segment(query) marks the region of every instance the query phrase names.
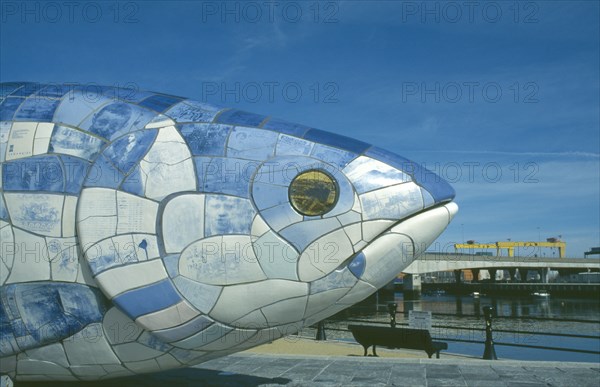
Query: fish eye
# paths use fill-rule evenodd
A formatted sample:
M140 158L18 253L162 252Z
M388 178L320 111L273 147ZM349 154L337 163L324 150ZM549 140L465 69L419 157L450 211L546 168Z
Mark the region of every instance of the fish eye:
M294 209L301 214L307 216L320 216L330 211L336 204L339 194L338 185L334 178L326 172L312 169L301 173L294 178L291 183L289 189L289 195L290 201Z

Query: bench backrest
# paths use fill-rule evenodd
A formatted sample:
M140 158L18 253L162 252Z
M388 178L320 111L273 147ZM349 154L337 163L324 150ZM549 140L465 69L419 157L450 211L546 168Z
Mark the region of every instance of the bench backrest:
M396 328L375 326L353 325L349 325L348 328L353 334L356 340L362 344L375 345L381 345L391 347L414 349L428 349L433 348L432 340L428 330L407 328Z

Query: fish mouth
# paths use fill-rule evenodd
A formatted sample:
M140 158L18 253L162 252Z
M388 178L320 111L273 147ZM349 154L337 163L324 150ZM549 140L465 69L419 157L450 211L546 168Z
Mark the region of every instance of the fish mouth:
M425 251L445 229L458 211L458 205L451 201L433 206L398 221L377 236L366 246L349 259L347 266L354 275L377 288L381 288L391 281Z

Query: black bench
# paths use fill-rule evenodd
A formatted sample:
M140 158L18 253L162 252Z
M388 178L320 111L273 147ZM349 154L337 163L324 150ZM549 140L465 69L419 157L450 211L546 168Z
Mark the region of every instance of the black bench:
M364 356L367 356L367 351L368 347L373 346L373 355L377 357L376 350L376 344L390 348L398 348L415 349L424 350L430 359L435 352L437 358L439 358L439 354L441 350L446 350L448 347L447 343L432 341L429 331L424 329L400 328L394 328L381 326L359 325L348 325L348 328L352 333L356 341L364 347Z

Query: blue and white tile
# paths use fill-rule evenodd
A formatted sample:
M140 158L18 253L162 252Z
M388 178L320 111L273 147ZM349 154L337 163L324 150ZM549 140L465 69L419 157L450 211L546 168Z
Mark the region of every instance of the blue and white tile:
M266 118L266 116L240 110L234 109L228 109L219 113L219 114L215 119L216 122L235 125L251 127L258 127Z
M216 157L211 160L210 164L205 168L206 172L201 191L209 193L220 193L247 198L250 194L250 183L258 167L258 163L254 161L234 158L226 158Z
M269 324L265 318L265 317L261 310L255 310L246 315L231 323L232 326L238 328L245 328L249 327L254 328L264 328L269 327Z
M326 309L328 309L346 294L349 292L350 288L339 288L325 291L310 295L306 307L304 318L308 318Z
M345 233L347 234L350 239L352 244L354 245L361 241L363 239L362 236L362 228L361 223L353 223L343 228Z
M0 195L0 219L8 221L9 219L8 214L8 210L7 210L3 194L1 192ZM2 168L0 168L0 181L2 181Z
M153 332L158 330L171 328L185 323L200 315L187 301L182 301L177 304L162 310L136 318L136 322L148 330Z
M117 250L111 238L107 238L98 242L98 243L86 245L82 245L82 249L84 252L86 260L91 270L95 274L100 273L110 268L121 264Z
M145 129L152 129L163 128L168 126L172 126L176 124L177 123L170 118L162 114L158 114L147 124L145 125Z
M61 238L50 238L46 237L46 244L50 261L52 277L53 281L75 282L77 278L79 262L77 239L75 237Z
M161 94L153 94L147 98L137 103L140 105L158 112L163 112L172 106L182 101L184 99L176 96Z
M357 279L350 271L347 266L342 269L334 270L326 276L319 279L311 283L310 290L310 294L314 294L326 291L332 289L340 288L344 288L348 290L353 287L356 283Z
M340 149L316 143L310 155L322 161L334 166L339 170L343 169L345 166L357 156L355 153L350 152Z
M68 98L63 98L62 101L57 108L54 115L54 121L58 123L63 123L75 127L79 127L82 121L95 110L108 103L112 100L109 98L97 95L90 98L85 91L77 90L70 93L69 94Z
M42 98L33 96L26 99L20 106L14 116L14 121L44 121L48 122L52 121L55 111L61 100L54 99Z
M133 244L135 247L138 260L139 262L149 260L160 257L159 247L157 238L155 235L147 234L136 233L131 235L133 239Z
M113 142L102 154L114 164L114 165L126 174L130 173L133 168L137 166L138 163L152 145L157 136L157 132L154 130L141 130L132 132L127 135L120 138ZM174 150L178 151L181 149L176 149Z
M64 192L75 195L79 195L84 183L84 181L91 168L93 174L99 172L91 167L92 164L86 160L72 156L62 155L58 157L61 161L65 172Z
M314 281L327 275L337 268L354 254L353 247L348 237L343 230L338 230L325 235L316 240L304 250L299 259L298 268L299 276L300 280L308 282Z
M271 118L263 125L263 129L268 129L298 137L301 137L311 128L304 125L293 123L276 118Z
M172 253L181 252L187 245L204 237L204 225L205 195L201 194L185 194L180 196L176 196L167 203L162 213L162 237L166 253Z
M255 237L259 237L270 231L270 228L259 213L254 218L251 228L251 236Z
M89 325L80 332L66 339L63 343L67 357L71 365L119 364L121 364L112 350L110 345L103 334L102 323L95 323ZM94 337L94 340L89 339Z
M182 252L179 262L179 271L182 276L203 283L213 285L226 285L263 280L267 278L261 269L253 250L250 237L238 235L227 235L203 239L192 244Z
M428 191L421 187L421 191L423 199L424 207L424 208L428 208L433 206L435 204L435 200L432 196Z
M267 223L274 231L278 232L284 228L297 223L302 222L303 216L294 211L290 204L284 204L277 206L267 209L263 210L262 209L261 214Z
M186 349L199 349L203 346L216 340L219 340L230 332L231 332L233 328L227 326L219 323L214 323L207 328L187 338L170 344L176 347ZM178 360L187 362L184 356L178 356L177 352L173 351L172 352Z
M169 343L176 341L178 341L191 336L209 327L209 326L215 322L204 315L200 315L185 323L172 328L155 331L153 333L155 336L164 342Z
M223 287L205 284L197 282L180 275L173 280L174 283L177 289L185 299L189 302L199 311L206 314L211 310L217 301Z
M78 225L80 232L79 236L81 245L84 249L101 240L116 234L117 218L116 190L103 188L87 188L82 191L79 199L80 203L77 218Z
M86 177L84 183L84 187L95 187L116 188L120 186L126 176L119 170L115 166L112 162L103 155L100 155L91 167L90 172Z
M168 278L168 276L161 260L152 260L139 263L125 265L107 270L97 275L96 279L107 296L111 298L115 297L127 291L141 287L150 285ZM128 250L125 246L119 250Z
M64 367L68 367L69 363L67 359L62 345L58 343L48 345L37 348L33 348L26 351L25 352L28 357L32 359L52 359L52 362Z
M25 99L23 98L6 98L0 101L0 121L9 121L13 119L15 113L18 109Z
M185 124L179 126L182 135L186 141L191 151L194 156L224 156L227 139L231 131L232 127L228 125L216 124Z
M12 122L7 122L4 121L0 122L0 162L4 162L6 157L7 147L10 131L12 126Z
M0 246L0 285L4 285L4 284L10 273L10 270L12 267L15 255L14 249L12 248L14 240L13 230L11 225L3 221L0 221L0 238L3 242Z
M362 239L367 242L371 241L382 233L395 223L394 221L390 220L375 220L371 221L366 221L362 223Z
M31 378L31 376L41 376L41 380L48 379L54 376L60 377L61 380L64 377L68 378L73 376L72 375L69 370L65 367L53 362L33 359L19 359L18 362L19 376L19 380L36 380Z
M378 289L384 286L391 281L412 261L413 253L413 244L411 239L404 235L388 233L378 238L377 242L369 245L363 250L366 262L366 267L361 279Z
M270 131L251 128L235 127L230 135L227 144L227 156L254 160L263 161L273 156L278 137L278 133Z
M142 172L141 168L138 164L124 180L121 185L120 189L126 192L131 193L138 196L144 196L145 189L146 185L147 175Z
M351 210L337 216L336 217L341 224L345 226L346 225L348 225L362 221L362 215L358 212Z
M269 231L253 242L253 247L260 266L268 278L273 279L279 279L298 280L297 265L299 254L294 247L278 236L275 232Z
M133 342L135 343L128 343L116 345L112 347L115 353L121 362L132 362L156 358L156 357L161 356L163 352L147 347L139 343Z
M412 180L410 176L397 169L377 160L364 156L360 156L343 169L344 173L352 183L359 194L389 186L404 183Z
M156 232L155 227L157 221L158 205L156 202L120 191L117 191L117 215L118 219L117 226L117 234L134 233L143 233L152 234Z
M113 140L132 131L142 129L156 116L155 112L131 104L120 102L115 102L103 106L85 119L80 125L75 125L105 139Z
M3 163L3 173L2 171L3 186L5 191L44 191L63 192L64 188L64 173L62 165L58 157L54 156L35 156L19 160Z
M177 122L181 123L190 122L212 122L215 117L222 108L199 102L185 100L168 109L164 114L170 117Z
M255 182L252 186L252 199L259 210L263 210L281 205L285 205L289 206L289 187L285 186L270 184L259 182Z
M37 123L33 122L14 122L8 135L7 148L7 152L5 158L6 161L32 156L33 154L33 149L35 134L37 127Z
M193 163L189 150L181 137L174 127L168 127L160 130L156 141L140 164L142 172L147 176L146 185L145 196L155 200L161 200L165 197L173 193L184 191L196 191L196 177Z
M35 155L43 154L48 153L49 143L50 145L50 139L55 125L52 123L39 123L36 130L34 142L33 153Z
M388 187L363 194L359 196L363 210L363 215L365 220L384 219L401 219L407 216L423 209L423 199L420 188L414 183L411 182Z
M369 296L377 291L376 287L363 281L358 281L354 287L343 297L338 301L339 306L340 304L344 309L361 301L365 299Z
M104 316L102 323L104 335L110 344L118 344L130 342L134 342L142 334L143 330L117 307L111 307Z
M224 323L230 323L244 316L253 311L281 300L305 296L308 294L308 284L299 282L275 279L277 280L267 280L254 283L228 286L224 287L222 292L217 302L209 316Z
M249 200L225 195L207 195L205 207L205 236L235 234L249 234L253 219L256 213L252 205Z
M270 326L274 326L283 325L295 322L298 322L302 320L304 316L307 303L307 296L293 298L287 299L265 306L261 310Z
M74 196L66 195L63 197L65 198L63 210L62 215L62 237L72 237L76 235L76 213L77 209L78 197Z
M295 223L279 231L279 234L293 245L298 251L302 252L314 241L320 238L325 234L342 227L336 218L329 218L327 219L320 219Z
M277 156L288 155L294 155L309 156L315 143L297 137L291 136L284 134L280 134L278 139L275 153Z
M245 342L249 340L256 334L256 330L236 329L222 336L219 340L215 340L205 345L200 346L199 349L206 351L223 351L241 345Z
M13 225L40 235L58 237L62 237L62 216L64 196L60 195L33 194L17 193L5 193L4 195L8 211Z

